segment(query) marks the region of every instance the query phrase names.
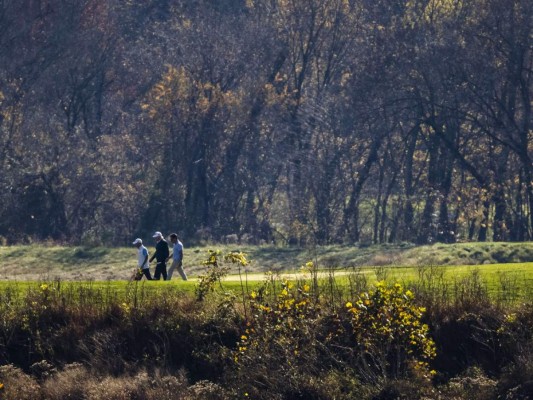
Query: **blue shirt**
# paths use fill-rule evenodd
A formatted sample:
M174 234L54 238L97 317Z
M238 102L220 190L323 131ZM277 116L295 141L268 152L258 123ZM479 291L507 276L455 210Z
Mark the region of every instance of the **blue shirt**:
M176 261L181 261L183 257L183 243L178 240L173 246L173 260Z

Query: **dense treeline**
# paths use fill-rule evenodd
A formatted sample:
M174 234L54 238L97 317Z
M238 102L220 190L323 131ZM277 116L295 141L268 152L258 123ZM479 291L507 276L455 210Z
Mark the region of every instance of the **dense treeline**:
M220 240L229 237L251 242L262 241L295 244L406 241L504 240L521 241L533 239L533 99L533 3L529 0L377 0L230 0L216 1L156 0L137 2L90 0L0 0L0 234L12 243L26 238L120 243L153 230L177 231L191 240Z

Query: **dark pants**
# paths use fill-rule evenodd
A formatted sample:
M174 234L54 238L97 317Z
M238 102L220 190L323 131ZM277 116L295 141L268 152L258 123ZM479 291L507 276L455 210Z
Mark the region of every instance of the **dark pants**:
M154 280L160 280L160 276L162 275L163 276L163 280L167 280L167 276L166 263L165 261L161 262L157 262L154 275Z
M139 271L136 275L135 280L141 281L140 280L142 279L143 275L145 276L147 280L152 280L152 277L149 268L147 268Z

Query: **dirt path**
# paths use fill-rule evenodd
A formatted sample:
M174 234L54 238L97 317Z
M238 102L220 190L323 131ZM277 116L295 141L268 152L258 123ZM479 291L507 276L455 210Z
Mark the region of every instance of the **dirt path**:
M230 281L230 282L243 280L243 282L247 279L250 281L260 281L265 279L266 275L259 273L247 273L249 274L236 275L232 274L227 276L222 279L224 281ZM308 273L305 274L301 272L292 272L290 273L281 273L275 276L285 279L293 280L302 279L310 279L311 275ZM335 270L333 273L333 276L344 276L354 272L350 270ZM318 278L326 278L332 275L331 271L320 271L316 274ZM367 274L373 273L372 269L365 269L367 268L358 270L358 273Z
M95 268L93 269L86 269L79 271L72 272L62 271L58 273L58 271L53 271L40 273L4 274L0 274L0 280L7 281L51 281L58 279L65 281L94 281L123 280L129 280L133 270L128 268L117 271L105 271ZM232 273L221 280L228 282L251 281L262 281L266 279L266 273L253 272L248 274L242 273L241 275ZM310 273L294 272L287 272L285 273L275 273L276 278L293 280L304 279L311 279ZM351 270L334 270L333 276L344 276L354 272ZM326 278L333 273L329 271L320 271L316 274L318 278ZM368 274L373 273L372 269L366 268L360 268L357 273ZM197 274L189 277L189 280L194 282L198 280Z

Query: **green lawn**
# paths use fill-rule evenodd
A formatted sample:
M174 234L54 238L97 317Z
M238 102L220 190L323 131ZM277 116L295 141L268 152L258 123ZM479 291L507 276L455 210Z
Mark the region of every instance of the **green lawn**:
M438 290L448 290L452 292L460 290L468 290L473 284L480 284L492 298L505 297L523 301L530 301L533 297L533 262L528 263L512 263L500 264L449 266L392 266L319 269L317 275L322 290L326 290L332 279L337 289L344 293L348 292L353 282L364 280L369 287L381 279L393 283L401 283L407 287L416 287L420 285ZM0 290L14 290L20 293L39 288L43 282L54 287L60 286L62 292L78 297L87 292L97 292L107 298L115 296L121 298L136 296L149 296L151 293L169 291L193 294L198 284L198 277L192 277L187 283L179 279L168 281L151 281L130 282L126 280L70 281L49 281L45 280L29 281L0 281ZM216 288L219 293L230 292L240 295L255 289L265 280L265 274L256 272L228 275ZM278 281L288 280L312 280L312 274L291 271L274 273Z
M0 288L15 287L20 291L35 286L37 282L60 281L63 288L68 287L70 281L78 281L72 286L76 290L89 290L112 291L120 295L141 291L147 295L154 290L177 290L192 294L197 283L197 277L205 272L206 267L203 262L207 257L207 249L218 249L224 254L231 251L244 251L251 263L238 274L236 265L231 265L231 275L224 280L222 290L241 292L241 278L251 289L263 280L265 272L270 271L291 279L303 279L299 272L301 266L311 259L320 270L319 277L326 279L332 273L340 287L347 287L356 279L364 279L370 284L382 279L412 285L431 281L457 288L470 284L473 275L479 272L478 277L491 293L512 292L514 297L524 299L533 298L533 243L463 243L450 245L415 246L411 244L364 246L323 246L312 249L266 246L245 246L229 245L185 248L185 268L190 278L189 282L182 282L177 275L172 281L128 283L136 262L136 250L133 246L128 248L45 246L40 245L0 247ZM9 280L14 285L6 285Z
M189 276L197 276L205 270L203 262L207 257L207 249L219 249L224 254L231 251L241 251L247 253L250 264L247 268L248 272L285 271L296 271L302 265L311 260L321 268L331 267L425 265L475 265L513 262L518 263L533 262L533 243L462 243L449 245L439 244L428 246L417 246L405 243L391 245L353 246L330 245L307 249L293 247L221 245L185 248L184 253L184 266ZM121 280L128 279L136 264L136 249L132 246L128 248L48 246L38 245L0 247L0 280L32 280L60 278L62 280ZM154 248L149 246L149 251L153 254Z

